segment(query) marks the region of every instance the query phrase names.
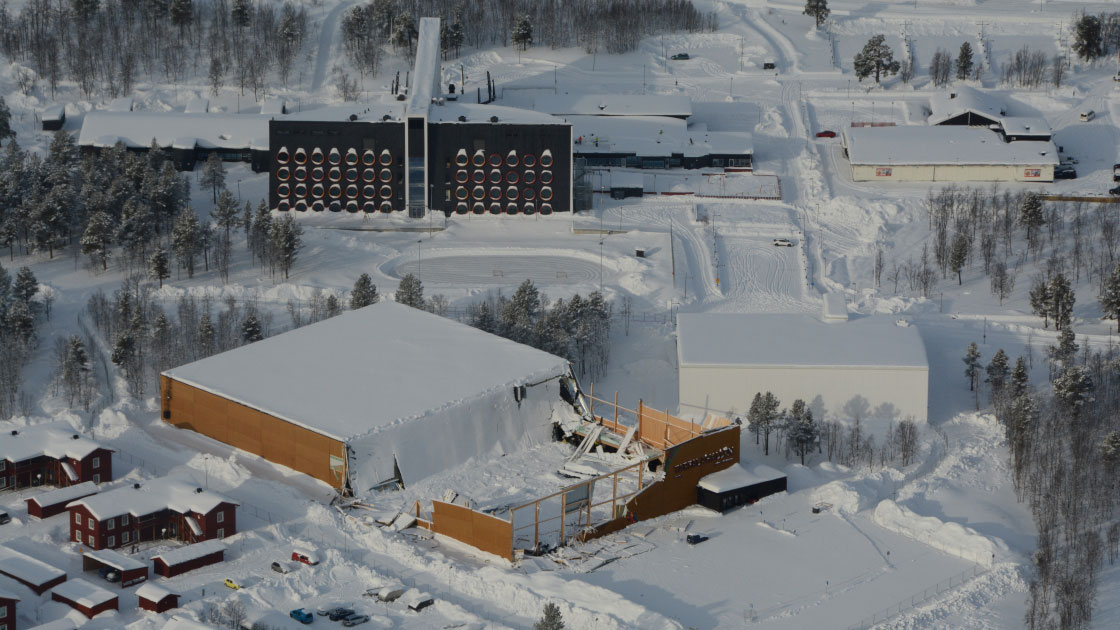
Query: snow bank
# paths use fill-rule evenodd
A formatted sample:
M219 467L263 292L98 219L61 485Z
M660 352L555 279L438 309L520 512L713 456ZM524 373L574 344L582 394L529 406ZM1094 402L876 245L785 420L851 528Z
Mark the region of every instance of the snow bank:
M923 542L943 551L990 567L994 564L997 554L1004 556L1007 551L1006 545L997 539L990 539L969 528L953 522L944 522L937 518L921 516L889 499L881 501L875 509L873 516L875 522L886 529Z
M832 504L834 509L848 513L856 513L868 509L871 505L870 500L846 482L840 481L834 481L817 488L811 495L811 502L816 503L824 502Z

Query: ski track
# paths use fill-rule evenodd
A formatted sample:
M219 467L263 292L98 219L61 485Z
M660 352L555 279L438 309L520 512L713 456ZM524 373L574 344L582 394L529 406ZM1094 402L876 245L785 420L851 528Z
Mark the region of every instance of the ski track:
M343 1L336 5L322 21L319 40L319 45L316 53L314 75L311 91L319 91L325 78L327 67L336 33L339 29L339 24L341 13L352 5L354 1Z

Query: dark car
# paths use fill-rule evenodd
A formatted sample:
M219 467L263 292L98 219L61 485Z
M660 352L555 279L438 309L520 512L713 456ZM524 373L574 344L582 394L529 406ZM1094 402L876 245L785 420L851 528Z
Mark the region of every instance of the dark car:
M117 571L108 567L101 567L98 571L99 576L109 582L117 582L121 580L121 574Z
M1120 195L1120 186L1109 189L1109 194L1114 195Z
M1061 166L1054 169L1054 179L1077 179L1077 173L1074 168L1067 166Z
M0 525L10 523L11 519L10 515L6 512L0 511Z
M370 621L370 616L363 614L355 614L342 619L343 626L350 627L366 623Z
M290 611L289 616L293 619L305 625L313 623L314 618L310 611L301 608Z
M333 610L326 616L332 621L340 621L357 613L351 608L340 607Z
M691 56L687 53L678 53L671 56L671 60L689 60Z
M822 138L835 138L837 134L833 131L829 130L824 130L817 133L815 137Z
M699 544L705 541L709 540L709 537L701 534L691 534L686 536L686 540L688 544L694 545Z

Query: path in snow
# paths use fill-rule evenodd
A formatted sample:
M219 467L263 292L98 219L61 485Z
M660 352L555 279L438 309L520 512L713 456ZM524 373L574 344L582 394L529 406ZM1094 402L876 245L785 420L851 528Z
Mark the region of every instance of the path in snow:
M598 282L601 268L599 263L574 257L547 255L457 255L405 260L383 271L399 278L410 273L416 275L429 286L442 285L460 286L495 285L518 285L528 279L539 285L553 285L586 284ZM604 281L610 284L615 279L610 267L603 267Z
M320 90L326 74L327 66L335 34L338 30L340 17L343 11L350 7L354 3L351 1L344 1L335 6L327 16L323 19L322 23L311 91L316 92Z

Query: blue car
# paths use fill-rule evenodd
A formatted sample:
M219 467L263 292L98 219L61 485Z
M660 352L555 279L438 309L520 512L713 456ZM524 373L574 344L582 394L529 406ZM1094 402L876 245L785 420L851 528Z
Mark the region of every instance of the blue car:
M303 624L307 625L312 623L314 618L311 612L301 608L290 611L290 617Z

